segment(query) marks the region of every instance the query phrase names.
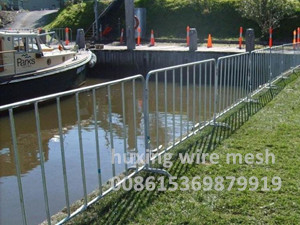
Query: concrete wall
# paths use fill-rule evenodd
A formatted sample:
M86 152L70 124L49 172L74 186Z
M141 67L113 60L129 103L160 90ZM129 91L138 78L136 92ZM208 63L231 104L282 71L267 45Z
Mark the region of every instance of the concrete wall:
M95 70L100 73L103 71L115 71L115 73L123 74L127 75L127 71L131 71L131 75L139 73L145 75L151 70L181 64L214 58L216 59L222 56L236 54L231 52L199 52L177 51L141 51L137 50L133 51L115 50L93 50L97 57L97 64Z

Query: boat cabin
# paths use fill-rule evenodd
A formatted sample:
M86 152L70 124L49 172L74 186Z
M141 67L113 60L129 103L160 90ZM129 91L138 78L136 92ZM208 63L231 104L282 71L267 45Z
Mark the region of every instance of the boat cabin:
M56 32L52 32L40 34L33 32L23 33L15 32L11 32L0 32L0 80L8 76L21 74L28 73L36 71L45 69L59 65L72 58L75 57L76 51L66 50L61 42L54 36Z

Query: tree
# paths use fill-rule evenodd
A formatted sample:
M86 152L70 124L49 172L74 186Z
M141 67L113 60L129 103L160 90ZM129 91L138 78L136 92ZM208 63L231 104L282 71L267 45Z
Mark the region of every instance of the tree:
M262 36L267 35L270 27L274 29L279 27L279 22L284 18L293 14L295 11L293 8L297 7L297 2L293 0L241 0L239 10L242 14L242 16L254 21L258 24L261 29Z

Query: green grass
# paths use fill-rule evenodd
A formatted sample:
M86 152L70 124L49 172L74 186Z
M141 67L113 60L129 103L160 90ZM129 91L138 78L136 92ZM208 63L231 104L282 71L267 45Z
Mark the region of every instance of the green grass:
M51 22L44 27L45 29L60 28L69 27L73 29L75 31L79 28L83 28L87 29L94 21L95 17L94 16L94 1L87 1L82 3L71 5L61 10L55 15L53 15ZM107 6L109 2L108 0L99 2L99 11L100 11L104 10Z
M69 224L299 224L300 218L300 180L299 176L300 158L300 79L298 74L291 75L288 81L282 80L277 83L278 89L270 89L255 97L259 103L246 103L223 116L219 121L227 123L231 128L219 127L209 127L203 132L189 139L173 150L173 165L168 171L174 176L180 177L187 176L190 181L196 176L209 176L213 178L220 176L233 176L237 177L244 176L248 179L254 175L258 178L279 176L282 180L282 188L278 191L262 191L263 182L259 182L259 188L255 191L249 191L249 187L244 191L237 191L238 186L236 182L231 191L194 191L190 189L186 191L158 191L159 182L156 182L156 191L120 191L110 194L68 223ZM248 153L263 153L267 149L275 155L275 164L249 165L245 163L236 165L226 163L226 153L240 153L244 156ZM220 156L219 164L182 164L177 156L179 152L195 152L197 148L204 152L213 152ZM138 175L144 176L149 175L144 172ZM230 184L225 182L225 188ZM169 182L166 177L165 182Z

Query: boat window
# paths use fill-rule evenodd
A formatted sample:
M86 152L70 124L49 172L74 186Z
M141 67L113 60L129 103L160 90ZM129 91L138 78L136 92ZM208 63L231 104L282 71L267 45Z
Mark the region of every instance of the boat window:
M14 50L17 50L19 52L26 52L26 38L24 37L14 37Z
M28 40L28 51L31 52L38 52L39 50L36 38L32 37L29 37Z

